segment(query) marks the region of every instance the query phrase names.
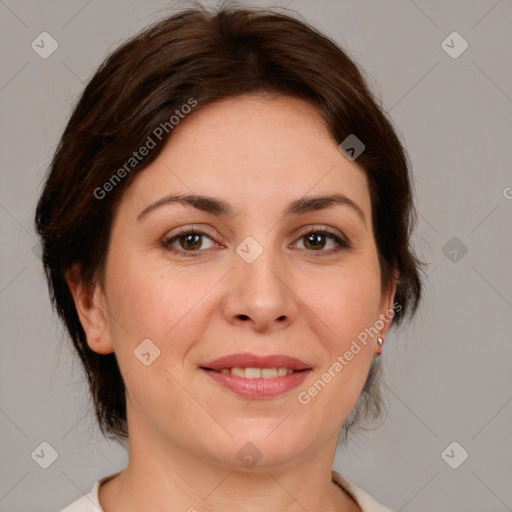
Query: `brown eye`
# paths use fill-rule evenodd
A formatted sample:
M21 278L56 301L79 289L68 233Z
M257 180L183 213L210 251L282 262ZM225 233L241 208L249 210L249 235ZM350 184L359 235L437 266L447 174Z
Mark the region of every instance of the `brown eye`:
M336 234L325 229L314 229L306 232L301 235L300 240L303 240L304 246L306 250L323 254L325 253L329 254L344 249L350 248L349 243ZM328 243L329 242L335 246L324 250Z
M204 237L205 237L213 242L212 238L207 233L195 231L189 229L167 238L162 241L162 244L165 249L171 252L185 257L194 256L199 256L205 248L204 245ZM207 249L213 246L213 245L218 246L215 242L205 249Z
M177 238L181 247L184 249L198 249L201 247L202 243L201 235L196 233L192 234L182 235Z
M305 241L305 245L307 249L323 249L325 246L326 239L325 235L320 233L314 232L304 237Z

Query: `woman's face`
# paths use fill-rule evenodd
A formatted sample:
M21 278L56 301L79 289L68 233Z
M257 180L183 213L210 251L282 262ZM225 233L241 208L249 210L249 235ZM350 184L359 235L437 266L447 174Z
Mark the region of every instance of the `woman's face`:
M327 443L335 443L341 425L357 401L377 350L376 331L387 333L394 288L381 294L378 256L372 231L370 195L364 171L342 154L315 108L295 98L272 98L252 95L232 98L195 110L175 127L169 142L155 161L139 174L125 193L114 218L103 286L95 288L94 307L106 313L101 321L90 321L81 314L91 348L101 353L115 352L126 386L130 435L229 467L258 463L259 467L284 465L312 455ZM177 196L208 196L186 202L170 200ZM320 199L337 195L338 201Z

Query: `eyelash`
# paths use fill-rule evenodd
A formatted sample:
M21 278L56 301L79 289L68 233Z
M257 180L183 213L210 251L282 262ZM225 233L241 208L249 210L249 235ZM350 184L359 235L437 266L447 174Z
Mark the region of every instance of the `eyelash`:
M213 240L211 236L204 232L194 230L190 228L184 228L173 235L172 237L166 238L162 241L162 246L167 250L182 257L199 257L204 250L201 249L192 251L181 250L175 249L172 245L173 242L186 235L196 235L205 236ZM299 240L310 234L318 234L325 235L336 243L339 246L335 249L314 251L315 250L306 250L313 253L324 253L317 256L329 255L342 250L350 249L351 247L348 242L335 233L323 228L310 228L299 235L298 240Z

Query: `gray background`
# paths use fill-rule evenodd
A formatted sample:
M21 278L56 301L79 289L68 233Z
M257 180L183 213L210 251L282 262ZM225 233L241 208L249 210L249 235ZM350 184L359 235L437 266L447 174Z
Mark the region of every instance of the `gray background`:
M372 86L404 138L413 165L420 222L413 241L420 255L430 264L424 305L410 328L387 339L385 355L390 413L382 428L358 438L337 454L335 468L396 511L511 511L512 507L512 336L511 216L512 212L512 4L511 0L435 1L420 0L332 1L288 0L272 4L290 7L343 45L368 73ZM44 173L79 92L109 50L147 24L187 2L71 0L66 1L0 0L2 64L0 82L2 163L0 209L2 263L0 281L2 336L0 415L0 510L55 512L89 490L97 479L124 467L128 458L121 446L103 440L95 424L84 379L62 328L51 311L32 225L33 213ZM50 33L60 46L51 56L43 60L30 46L42 31ZM30 455L44 440L54 446L59 458L47 469L42 469ZM455 30L470 44L458 58L451 58L440 44ZM453 51L460 49L461 40L447 40ZM456 470L449 466L461 463L464 449L470 455ZM454 440L461 446L448 451L441 455Z

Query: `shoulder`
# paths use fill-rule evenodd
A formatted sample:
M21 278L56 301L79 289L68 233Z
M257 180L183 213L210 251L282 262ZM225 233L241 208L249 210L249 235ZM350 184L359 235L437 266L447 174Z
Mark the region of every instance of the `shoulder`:
M390 509L379 503L372 497L362 489L358 487L352 482L335 471L333 469L332 474L332 480L341 487L349 494L350 494L360 507L363 512L393 512Z
M121 473L120 471L102 478L96 482L90 492L84 495L59 512L104 512L99 502L98 493L99 495L99 489L102 484L112 479Z
M91 491L75 501L69 505L65 508L60 511L62 512L104 512L98 502L98 494L99 482L96 483Z

